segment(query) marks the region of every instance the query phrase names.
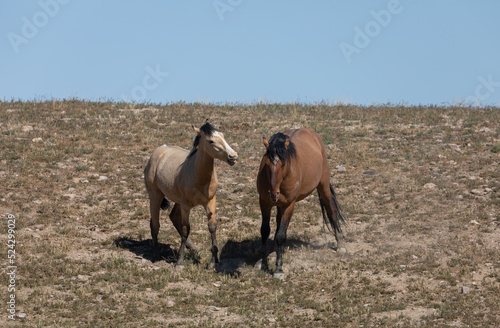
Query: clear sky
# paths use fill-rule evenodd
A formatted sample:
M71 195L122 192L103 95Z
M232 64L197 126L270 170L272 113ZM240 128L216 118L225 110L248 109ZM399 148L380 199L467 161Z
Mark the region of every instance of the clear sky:
M182 101L189 102L241 103L268 102L341 102L365 105L378 104L420 104L451 105L464 102L481 106L500 105L500 0L355 0L308 1L288 0L210 0L198 1L66 0L2 1L0 16L0 100L62 99L66 98L163 103Z

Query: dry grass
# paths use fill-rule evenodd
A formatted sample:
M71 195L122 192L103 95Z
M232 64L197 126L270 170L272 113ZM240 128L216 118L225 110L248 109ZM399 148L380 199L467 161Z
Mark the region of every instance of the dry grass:
M1 189L0 214L4 223L9 212L16 216L17 312L28 315L15 321L25 326L134 327L178 326L285 327L500 327L500 205L499 190L500 108L365 107L313 105L281 105L223 106L192 104L152 106L74 101L0 102ZM260 138L290 127L309 127L319 132L328 148L333 182L349 222L346 231L348 255L336 254L331 247L335 237L323 230L317 195L298 204L289 229L288 250L284 257L285 282L280 282L253 268L260 236L260 212L254 183L263 149ZM201 126L207 117L221 128L242 159L234 168L218 162L218 234L222 265L218 273L208 270L210 239L201 209L192 211L192 239L201 250L199 258L188 257L184 271L175 270L173 261L180 239L163 211L159 236L165 261L151 263L148 202L142 179L143 167L155 147L165 143L190 148L193 136L191 125ZM7 224L1 224L1 240L7 241ZM0 326L12 324L3 310ZM8 276L1 274L0 285L6 291ZM336 165L346 167L346 172L337 172Z

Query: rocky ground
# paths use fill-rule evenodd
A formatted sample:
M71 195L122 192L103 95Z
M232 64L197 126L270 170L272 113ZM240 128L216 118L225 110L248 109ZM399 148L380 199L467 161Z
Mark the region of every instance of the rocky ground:
M193 104L152 106L74 101L38 103L0 102L1 191L0 200L1 231L5 266L0 282L5 291L11 282L8 272L8 240L15 239L15 292L3 293L4 305L15 294L15 321L8 319L8 305L0 318L0 325L93 327L100 326L218 326L417 327L500 327L500 197L500 108L379 107L278 105L224 106ZM347 241L348 254L336 254L334 236L323 226L318 198L314 194L297 205L290 227L284 264L285 281L274 280L270 274L254 268L260 243L260 215L255 179L264 148L260 139L289 128L308 127L318 132L326 144L331 168L331 179L348 222L344 229ZM186 268L175 269L175 258L180 239L163 211L160 232L163 261L151 262L148 201L143 182L143 168L155 147L166 143L190 149L194 134L190 125L201 126L207 117L220 128L241 159L234 168L218 162L219 183L217 213L221 265L214 271L208 269L210 238L202 209L194 209L191 215L191 237L201 252L188 255ZM9 236L8 214L16 218L14 233Z

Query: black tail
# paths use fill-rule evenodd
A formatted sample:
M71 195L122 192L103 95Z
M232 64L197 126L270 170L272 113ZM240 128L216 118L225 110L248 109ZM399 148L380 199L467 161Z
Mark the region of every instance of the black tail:
M334 206L336 218L331 217L327 217L326 208L324 203L318 191L318 193L324 222L327 226L330 231L332 231L331 228L332 228L336 231L342 232L341 228L340 223L344 223L346 222L342 214L342 211L337 201L335 191L330 183L331 199Z
M163 198L161 205L161 209L164 210L165 210L169 209L171 205L169 200L167 198Z

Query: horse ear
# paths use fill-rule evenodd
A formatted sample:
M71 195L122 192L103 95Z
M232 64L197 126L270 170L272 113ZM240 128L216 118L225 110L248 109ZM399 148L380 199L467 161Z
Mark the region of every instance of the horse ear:
M264 145L266 149L269 147L269 143L267 139L263 136L262 139Z
M290 142L290 138L288 137L287 137L285 143L285 149L289 149L288 148Z
M197 128L192 125L192 129L197 133L200 134L200 132L201 132L199 128Z

